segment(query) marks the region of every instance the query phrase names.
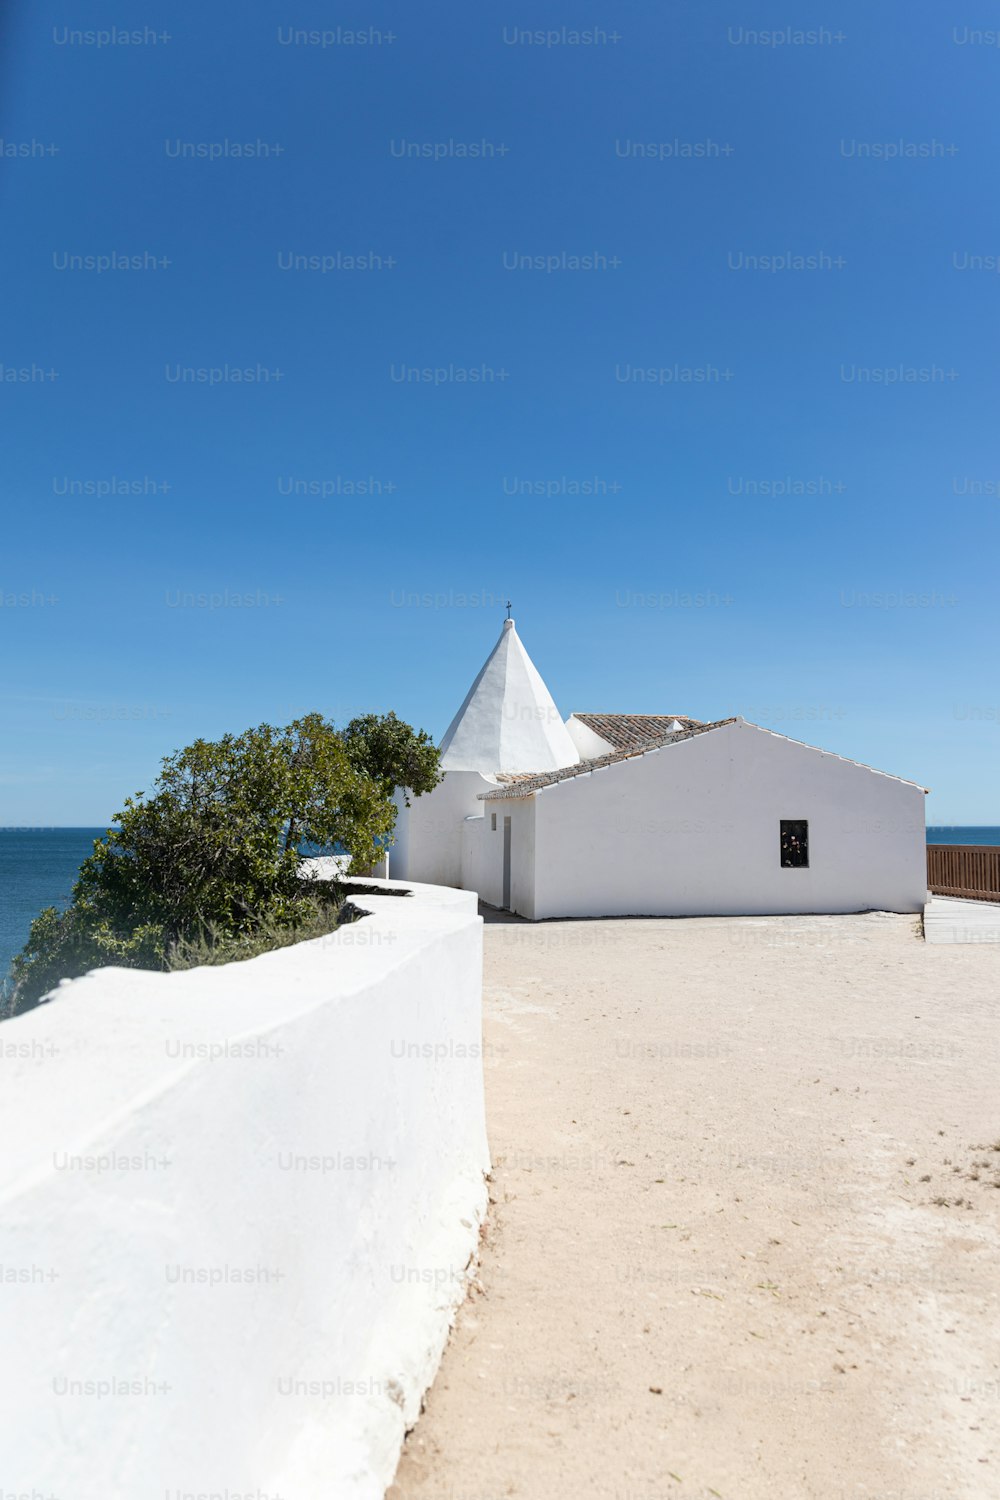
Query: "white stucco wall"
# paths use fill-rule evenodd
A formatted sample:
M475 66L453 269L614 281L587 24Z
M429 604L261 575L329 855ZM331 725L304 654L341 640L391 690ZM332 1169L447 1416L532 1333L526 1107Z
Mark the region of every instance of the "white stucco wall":
M410 810L406 806L402 790L398 789L394 792L392 800L396 808L396 818L393 833L394 841L389 850L388 861L392 879L404 879L410 856Z
M497 783L476 772L449 771L433 791L411 799L411 807L402 806L401 794L397 794L396 841L390 851L390 867L394 879L413 881L460 888L462 884L462 823L466 817L481 814L483 805L477 799L479 793L490 789Z
M512 812L511 883L511 910L533 918L537 915L536 894L536 828L537 810L533 801Z
M533 903L514 908L536 918L633 914L670 915L838 912L871 909L919 912L926 898L925 801L922 789L742 722L736 723L541 790L535 796L535 886ZM779 863L779 820L809 820L810 868L784 870ZM484 810L508 811L529 801L483 802Z
M461 884L463 889L477 893L481 892L484 881L483 865L484 851L483 825L489 826L489 821L480 814L466 818L463 822L461 833L462 845Z
M473 894L416 888L412 897L358 896L371 915L333 935L238 964L166 975L107 968L61 986L53 1002L0 1026L0 1196L0 1332L4 1491L109 1500L188 1492L379 1500L393 1475L400 1444L436 1368L484 1211L488 1157L484 1122L480 1025L482 932Z
M478 893L487 904L499 908L502 904L502 876L503 814L525 804L501 802L495 803L484 802L479 805L485 809L484 819L478 830L479 849L477 862L479 873ZM470 858L470 870L474 864ZM492 827L495 816L496 827Z
M526 798L483 802L478 805L486 810L481 832L480 868L482 881L479 891L484 901L498 908L503 907L503 824L505 815L511 817L511 910L528 917L535 916L535 802ZM491 826L494 813L496 817L496 830Z

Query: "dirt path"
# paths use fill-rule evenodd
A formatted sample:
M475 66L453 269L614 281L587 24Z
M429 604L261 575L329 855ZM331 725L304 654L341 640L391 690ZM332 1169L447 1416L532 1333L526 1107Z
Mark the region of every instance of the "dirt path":
M486 933L487 1088L496 1200L479 1270L421 1420L408 1441L390 1500L965 1500L1000 1496L1000 1155L1000 1006L1000 948L925 946L912 919L875 914L857 917L488 925Z

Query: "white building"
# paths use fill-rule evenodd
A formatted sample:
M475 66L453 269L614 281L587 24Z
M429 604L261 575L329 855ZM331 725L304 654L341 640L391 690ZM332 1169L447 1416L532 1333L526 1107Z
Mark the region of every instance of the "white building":
M485 902L532 919L613 915L713 915L848 912L872 909L919 913L926 899L924 787L750 724L738 716L707 724L683 715L573 714L564 722L509 619L441 743L444 780L435 790L400 807L392 876L476 890Z

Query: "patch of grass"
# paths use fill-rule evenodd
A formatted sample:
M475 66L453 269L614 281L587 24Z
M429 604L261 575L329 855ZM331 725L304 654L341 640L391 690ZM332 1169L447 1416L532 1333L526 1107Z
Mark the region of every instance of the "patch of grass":
M308 912L296 923L267 922L250 932L243 934L220 933L209 928L196 939L181 940L173 944L167 953L166 968L171 971L187 970L202 966L215 966L248 960L264 953L332 934L341 926L353 921L363 914L354 907L326 894L310 899Z

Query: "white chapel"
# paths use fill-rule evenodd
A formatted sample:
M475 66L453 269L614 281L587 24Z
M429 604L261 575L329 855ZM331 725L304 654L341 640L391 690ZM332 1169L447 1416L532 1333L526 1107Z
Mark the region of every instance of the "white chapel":
M706 723L681 714L574 713L564 720L509 618L440 744L443 780L432 792L399 805L391 877L475 890L484 902L531 919L625 915L718 915L922 910L926 897L924 787L746 722L738 716Z

